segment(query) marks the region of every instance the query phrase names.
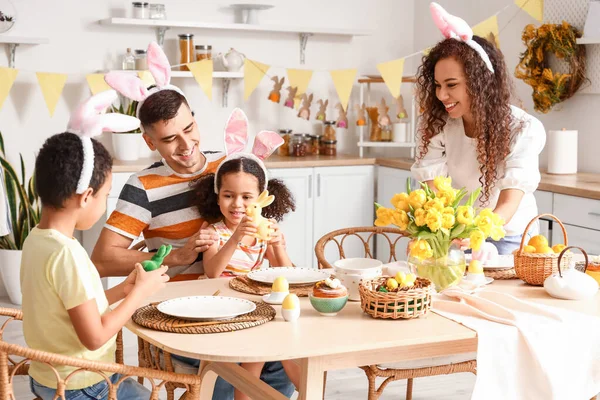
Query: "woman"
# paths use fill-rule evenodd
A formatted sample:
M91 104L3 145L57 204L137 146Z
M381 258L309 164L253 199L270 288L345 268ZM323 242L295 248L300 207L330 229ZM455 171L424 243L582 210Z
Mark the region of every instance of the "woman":
M502 53L493 45L481 37L473 36L465 22L448 14L436 4L431 3L435 21L447 38L436 45L423 60L417 74L418 101L422 112L419 130L419 150L416 161L411 169L413 176L420 181L431 184L435 176L450 176L454 187L464 187L471 192L481 186L481 194L477 206L491 208L505 220L506 237L495 243L500 254L510 254L519 246L522 235L529 221L537 215L537 205L533 194L540 181L538 158L545 144L545 130L540 121L519 108L510 105L511 84ZM537 224L527 234L537 235Z

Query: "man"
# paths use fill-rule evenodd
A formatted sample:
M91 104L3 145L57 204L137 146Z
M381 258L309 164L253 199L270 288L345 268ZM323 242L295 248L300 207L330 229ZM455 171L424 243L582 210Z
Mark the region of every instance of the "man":
M169 276L202 272L202 253L211 246L219 237L205 229L208 225L201 218L192 201L194 194L191 183L202 175L215 172L225 153L209 152L199 152L200 136L197 124L184 96L178 90L158 90L146 98L138 112L144 139L150 148L159 152L163 159L144 170L132 175L122 190L115 210L109 218L92 253L92 260L102 276L126 276L134 267L135 263L150 259L148 253L129 249L134 239L143 234L145 242L150 251L156 251L161 244L173 244L173 251L164 259L164 264L169 266ZM266 364L261 378L288 397L295 391L280 362ZM219 377L215 386L213 400L233 399L234 388ZM186 362L198 365L200 361L185 359Z

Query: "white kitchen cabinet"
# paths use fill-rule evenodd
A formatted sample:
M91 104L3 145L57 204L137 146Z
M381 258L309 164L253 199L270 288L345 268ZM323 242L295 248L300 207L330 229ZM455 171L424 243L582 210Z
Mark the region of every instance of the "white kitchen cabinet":
M571 246L578 246L582 248L590 255L596 255L600 254L600 231L581 227L567 224L565 224L568 236L568 244ZM552 240L553 244L565 243L564 242L562 231L555 223L555 229L553 229ZM575 251L576 255L580 252Z
M554 193L545 191L540 191L538 190L534 192L534 196L536 200L538 210L538 214L553 214L553 203ZM548 240L550 245L553 245L552 236L553 229L560 229L557 224L555 224L553 218L539 218L539 233L545 236Z

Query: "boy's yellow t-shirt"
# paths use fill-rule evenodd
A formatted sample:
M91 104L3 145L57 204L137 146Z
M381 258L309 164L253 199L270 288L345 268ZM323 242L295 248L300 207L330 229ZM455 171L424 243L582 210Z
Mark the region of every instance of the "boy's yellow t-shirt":
M84 249L76 239L69 238L54 229L40 229L36 227L29 234L23 245L21 268L21 281L24 337L28 346L33 349L94 361L115 362L116 336L112 338L98 350L90 351L80 342L67 311L95 298L100 315L109 311L109 306L98 272ZM42 363L32 362L28 374L39 383L50 388L56 388L57 384L55 375L48 366ZM83 371L71 376L67 386L68 390L84 388L104 380L99 374ZM63 379L77 368L65 366L54 366Z

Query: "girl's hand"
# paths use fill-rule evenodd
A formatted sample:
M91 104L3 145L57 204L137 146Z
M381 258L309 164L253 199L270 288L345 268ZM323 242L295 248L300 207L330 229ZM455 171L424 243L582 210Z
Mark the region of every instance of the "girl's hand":
M285 247L285 239L275 219L269 219L270 223L271 221L270 228L274 231L269 234L270 237L268 241L269 245L274 246L280 246Z
M238 242L242 240L244 236L254 236L258 232L257 227L252 221L251 217L245 216L240 222L232 236L233 240L234 239Z
M129 294L133 289L135 286L135 284L137 276L137 268L134 268L130 274L127 277L123 283L123 291L125 296L129 295Z
M162 289L163 289L170 278L166 274L168 267L164 265L157 269L152 271L145 271L140 263L136 263L135 268L135 284L131 291L136 291L140 293L143 298L148 297Z

